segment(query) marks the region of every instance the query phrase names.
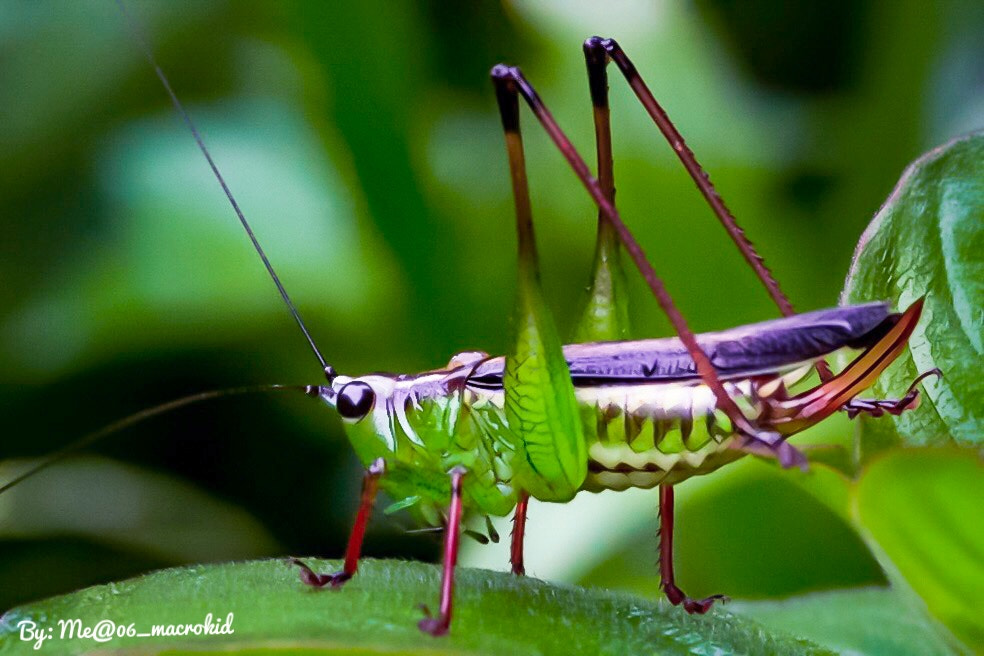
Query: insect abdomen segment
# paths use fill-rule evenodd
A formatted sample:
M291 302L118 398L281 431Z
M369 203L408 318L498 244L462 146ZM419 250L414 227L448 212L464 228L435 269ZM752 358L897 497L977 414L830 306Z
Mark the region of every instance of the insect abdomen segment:
M704 385L690 382L600 386L576 389L576 395L588 449L588 474L582 489L593 491L604 489L624 490L630 487L650 488L662 483L675 483L695 475L708 473L741 457L745 453L729 446L735 434L728 418L717 410L714 394ZM500 390L474 390L472 410L484 431L488 431L494 442L500 439L492 429L507 430L501 419L503 396ZM735 394L751 405L749 380L732 385ZM797 371L786 378L800 377Z
M705 385L676 383L621 386L605 386L578 390L578 400L582 407L588 448L588 475L583 488L590 491L606 489L622 490L632 487L650 488L662 483L675 483L694 475L706 473L741 457L742 453L729 447L733 432L730 422L716 410L715 396Z

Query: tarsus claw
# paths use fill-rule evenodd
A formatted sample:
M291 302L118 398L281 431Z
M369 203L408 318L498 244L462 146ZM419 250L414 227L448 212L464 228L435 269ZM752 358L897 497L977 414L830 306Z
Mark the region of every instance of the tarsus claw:
M720 594L712 595L700 600L696 600L686 596L680 588L675 585L663 587L668 600L674 605L682 605L685 611L690 614L706 614L715 602L726 603L731 600L726 595Z
M418 604L417 606L423 613L425 617L418 622L418 627L421 631L429 634L435 637L441 636L447 634L450 622L442 616L432 617L429 607L424 604Z
M321 588L329 584L331 588L339 588L353 576L343 571L332 574L319 574L315 572L306 564L298 558L290 558L290 564L300 567L299 577L302 582L309 586L317 588Z

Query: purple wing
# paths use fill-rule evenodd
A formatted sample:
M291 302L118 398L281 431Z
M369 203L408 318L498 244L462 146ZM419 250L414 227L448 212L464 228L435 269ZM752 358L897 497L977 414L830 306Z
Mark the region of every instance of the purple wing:
M779 371L820 358L844 347L862 348L876 340L900 316L891 312L888 303L871 303L810 312L697 336L697 341L710 358L722 378L738 378ZM687 380L698 377L694 362L680 340L676 337L618 342L603 342L567 345L564 352L575 386L653 381ZM483 362L469 378L469 383L484 387L496 387L502 384L504 359L500 357Z

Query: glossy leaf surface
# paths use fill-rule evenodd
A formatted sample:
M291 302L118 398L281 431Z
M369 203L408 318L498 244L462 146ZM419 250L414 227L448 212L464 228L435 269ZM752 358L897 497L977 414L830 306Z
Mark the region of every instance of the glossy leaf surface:
M340 591L307 589L298 581L296 571L281 559L172 569L123 582L99 586L11 610L0 618L0 653L33 654L32 643L20 640L17 625L34 621L40 627L57 626L57 620L79 618L85 627L107 620L148 632L154 624L201 623L208 613L223 620L233 612L232 635L180 638L124 638L103 643L86 640L48 640L41 653L52 655L99 649L101 653L118 653L127 649L148 653L195 648L217 653L408 654L665 654L832 654L803 640L774 635L752 621L716 609L707 616L691 616L666 604L608 592L547 584L537 580L481 570L459 570L454 625L448 638L435 639L417 630L421 602L433 602L439 586L439 567L417 563L364 561L357 576ZM311 564L324 572L339 568L339 562L318 561Z
M841 298L846 303L891 299L902 310L920 297L926 296L924 314L910 341L910 351L887 371L870 392L884 399L900 395L918 374L938 367L943 373L942 380L927 380L921 408L887 420L865 421L863 445L866 456L890 445L902 443L915 446L952 444L981 445L984 438L984 303L984 133L974 133L932 150L909 166L897 186L861 238Z

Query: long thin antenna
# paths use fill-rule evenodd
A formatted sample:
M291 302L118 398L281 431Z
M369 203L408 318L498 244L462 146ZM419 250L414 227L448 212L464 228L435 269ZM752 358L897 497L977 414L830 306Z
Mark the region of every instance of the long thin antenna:
M220 172L195 124L173 90L166 75L158 64L148 41L127 9L123 0L116 0L117 5L131 33L162 84L176 110L185 122L241 223L283 300L318 360L329 382L337 375L334 368L327 363L310 334L304 322L255 235L224 178Z
M312 396L318 396L324 388L319 386L289 385L274 384L249 386L202 392L177 399L140 411L85 435L48 456L36 465L0 486L0 495L13 487L73 454L108 436L146 420L192 404L223 397L255 393L263 393L273 391L300 391Z

